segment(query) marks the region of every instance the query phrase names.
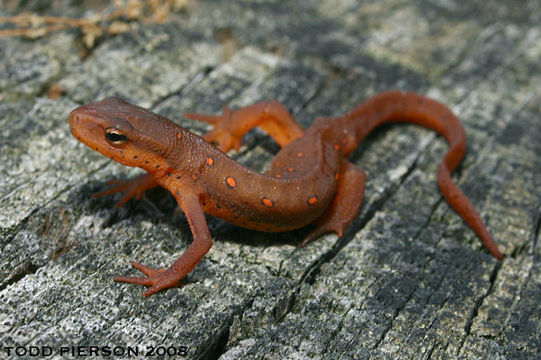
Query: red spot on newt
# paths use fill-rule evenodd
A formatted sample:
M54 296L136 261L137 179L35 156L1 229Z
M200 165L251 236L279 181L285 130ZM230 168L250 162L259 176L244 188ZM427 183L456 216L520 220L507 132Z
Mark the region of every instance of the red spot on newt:
M335 142L334 146L333 146L336 151L340 150L340 145L336 143Z
M264 206L269 207L269 208L274 206L275 205L273 201L265 197L264 196L261 200L261 202Z
M178 132L177 134L177 138L180 139L181 139L183 135L181 134L183 133Z
M303 153L302 152L298 152L297 155L297 157L302 157L303 155Z
M236 180L233 177L229 176L225 179L227 185L231 188L235 188L237 184Z
M214 164L214 159L210 157L207 157L206 161L208 166L210 167L211 166Z
M295 170L291 167L290 167L286 170L289 172L293 172Z
M310 197L307 202L308 204L308 205L312 206L316 204L318 202L318 198L315 194L314 196Z

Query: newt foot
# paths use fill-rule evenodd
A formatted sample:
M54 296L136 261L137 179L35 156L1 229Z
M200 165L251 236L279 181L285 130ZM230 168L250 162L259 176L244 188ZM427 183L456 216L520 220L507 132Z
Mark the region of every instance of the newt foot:
M133 283L151 287L142 293L142 296L148 296L168 288L175 287L180 280L171 271L163 269L155 269L134 261L132 261L131 265L138 270L144 273L148 277L115 276L114 280L118 282Z

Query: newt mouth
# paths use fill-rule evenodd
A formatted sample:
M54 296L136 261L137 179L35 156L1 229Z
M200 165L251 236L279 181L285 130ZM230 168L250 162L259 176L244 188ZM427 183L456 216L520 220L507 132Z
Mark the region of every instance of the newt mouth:
M103 140L105 130L94 117L88 116L87 111L84 107L78 107L70 113L69 119L70 133L78 140L94 150L104 153L104 148L106 145Z

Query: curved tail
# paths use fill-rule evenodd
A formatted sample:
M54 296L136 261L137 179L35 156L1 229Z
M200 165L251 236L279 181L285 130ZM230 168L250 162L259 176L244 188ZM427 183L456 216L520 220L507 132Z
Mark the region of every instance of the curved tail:
M434 100L415 93L398 91L389 91L377 95L369 99L345 115L335 119L350 131L354 131L356 144L360 143L374 128L385 123L401 122L414 124L431 129L445 137L450 147L439 166L437 175L439 187L445 199L452 207L474 231L479 237L483 244L492 255L499 260L503 260L503 256L498 249L496 244L487 230L481 218L467 197L452 180L450 174L456 168L463 158L466 152L466 136L462 125L459 120L448 107Z

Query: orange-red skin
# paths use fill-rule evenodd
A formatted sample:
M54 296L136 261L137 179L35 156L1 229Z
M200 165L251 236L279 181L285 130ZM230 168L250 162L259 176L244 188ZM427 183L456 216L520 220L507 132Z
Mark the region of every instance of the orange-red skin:
M382 124L397 122L411 123L434 130L447 140L449 148L438 169L438 183L441 191L447 201L476 233L490 253L499 260L504 259L470 201L453 182L450 175L464 157L466 150L466 137L460 121L446 106L432 99L411 92L391 91L374 96L344 115L331 119L318 118L311 127L303 131L282 104L274 101L263 102L232 111L225 107L222 115L185 114L186 117L210 123L215 127L202 138L158 115L117 98L110 98L76 108L70 115L70 128L75 137L93 149L127 166L141 167L148 173L130 181L116 181L117 186L96 196L125 192L118 206L135 196L139 198L144 190L160 185L172 193L186 215L195 240L182 256L165 271L156 270L134 262L133 266L145 273L147 277L116 277L117 281L129 282L150 286L142 295L148 295L175 285L191 271L211 247L212 242L203 213L207 213L242 227L269 232L286 231L314 223L315 227L302 243L302 247L325 232L334 232L341 236L360 208L364 192L366 176L362 170L347 160L349 155L371 131ZM260 174L237 163L224 153L231 148L239 149L243 135L256 125L267 132L282 148L276 156L267 174ZM117 143L106 138L106 130L126 136Z

